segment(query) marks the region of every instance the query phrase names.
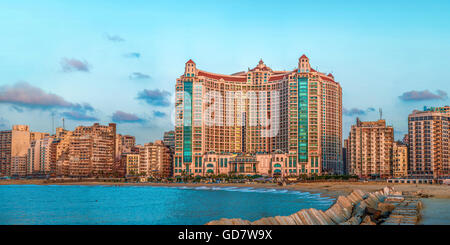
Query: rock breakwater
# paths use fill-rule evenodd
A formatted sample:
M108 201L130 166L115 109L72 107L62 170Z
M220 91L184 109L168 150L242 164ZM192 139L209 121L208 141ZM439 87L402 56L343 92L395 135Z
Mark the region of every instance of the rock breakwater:
M420 212L422 205L419 199L412 196L404 195L390 187L386 187L382 189L374 192L367 192L360 190L355 190L346 196L339 196L334 204L327 211L318 210L313 208L300 210L296 213L286 216L265 217L253 222L237 218L231 219L223 218L219 220L210 221L205 225L374 225L385 224L392 225L407 224L409 225L418 223L420 219Z

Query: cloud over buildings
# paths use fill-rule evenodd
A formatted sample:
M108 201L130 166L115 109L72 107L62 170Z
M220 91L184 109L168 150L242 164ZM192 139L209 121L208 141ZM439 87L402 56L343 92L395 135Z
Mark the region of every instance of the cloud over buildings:
M359 116L366 115L367 113L376 111L376 109L372 107L370 107L366 109L353 108L347 109L348 108L343 108L343 115L346 116Z
M20 112L22 108L31 109L39 109L43 110L56 109L68 109L81 112L86 111L94 111L94 108L90 104L86 103L73 103L66 100L62 97L58 95L51 93L46 92L39 88L31 85L25 82L20 82L11 86L5 85L0 87L0 104L8 104L12 106L16 111Z
M88 61L83 61L73 58L62 58L61 62L60 62L62 69L62 71L67 72L72 72L76 71L85 72L89 72L90 70L90 65L86 62Z
M366 111L361 109L356 108L346 109L348 108L343 108L343 114L346 116L352 116L365 115L366 113Z
M125 58L135 58L137 59L141 57L141 54L137 52L129 52L131 53L127 53L123 55Z
M170 94L171 93L163 90L157 90L159 89L152 90L144 89L144 90L138 93L138 95L137 99L145 102L150 105L167 107L171 104L169 100Z
M133 73L129 75L129 79L132 80L143 80L150 79L150 76L146 74L138 72L133 72Z
M435 100L444 100L448 98L448 94L444 91L440 90L437 90L436 93L430 92L429 90L425 90L421 91L411 90L413 91L404 92L400 97L399 95L400 100L405 101L416 101Z
M84 112L76 111L72 111L68 112L65 112L61 113L61 116L65 117L67 119L75 121L98 121L98 118L88 115Z
M112 121L118 123L141 123L145 121L144 119L140 118L134 114L125 112L118 110L112 115Z
M157 111L153 111L153 116L158 118L162 118L166 116L167 114L165 112Z
M117 42L122 42L126 40L118 35L115 35L105 34L106 39L110 40L108 41Z

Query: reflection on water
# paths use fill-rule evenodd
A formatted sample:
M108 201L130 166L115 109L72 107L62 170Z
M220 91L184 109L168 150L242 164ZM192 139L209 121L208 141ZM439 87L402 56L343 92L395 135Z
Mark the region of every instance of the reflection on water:
M209 221L222 218L241 218L253 221L262 217L281 215L289 215L304 208L314 208L325 210L333 203L334 199L307 192L275 189L202 186L198 187L162 187L140 186L97 186L21 185L5 185L0 187L0 224L203 224Z

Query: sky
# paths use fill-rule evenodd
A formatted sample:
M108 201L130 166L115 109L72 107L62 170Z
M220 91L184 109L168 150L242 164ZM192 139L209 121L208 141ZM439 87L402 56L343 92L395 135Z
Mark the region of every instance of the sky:
M32 131L54 132L53 127L60 127L64 116L66 128L73 129L78 125L117 123L118 133L134 135L140 144L162 138L163 132L173 128L175 79L184 72L184 63L191 58L196 62L197 68L215 73L230 74L256 66L260 58L273 70L290 70L295 68L301 55L306 53L313 68L325 73L332 73L343 89L343 130L345 139L357 116L364 120L377 120L379 107L383 109L383 118L395 128L395 137L400 140L407 131L407 116L415 109L421 110L425 106L449 106L450 80L448 73L450 64L450 1L440 1L234 1L130 1L42 0L38 1L2 0L0 6L0 129L8 129L14 124L28 124Z

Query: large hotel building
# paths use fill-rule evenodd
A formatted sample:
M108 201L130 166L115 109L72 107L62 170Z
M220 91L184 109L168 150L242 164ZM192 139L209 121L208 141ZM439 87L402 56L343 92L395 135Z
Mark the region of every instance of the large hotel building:
M444 107L432 108L426 108L422 111L414 111L408 116L409 127L408 134L409 142L409 176L417 178L427 178L431 179L446 178L450 178L450 109L449 105Z
M331 74L325 74L312 69L307 56L303 55L298 61L297 69L287 71L274 71L261 61L255 68L229 75L217 74L197 69L196 63L190 60L186 63L184 74L176 80L176 111L174 175L200 175L211 174L280 175L284 176L306 174L339 173L343 172L342 153L342 89Z

